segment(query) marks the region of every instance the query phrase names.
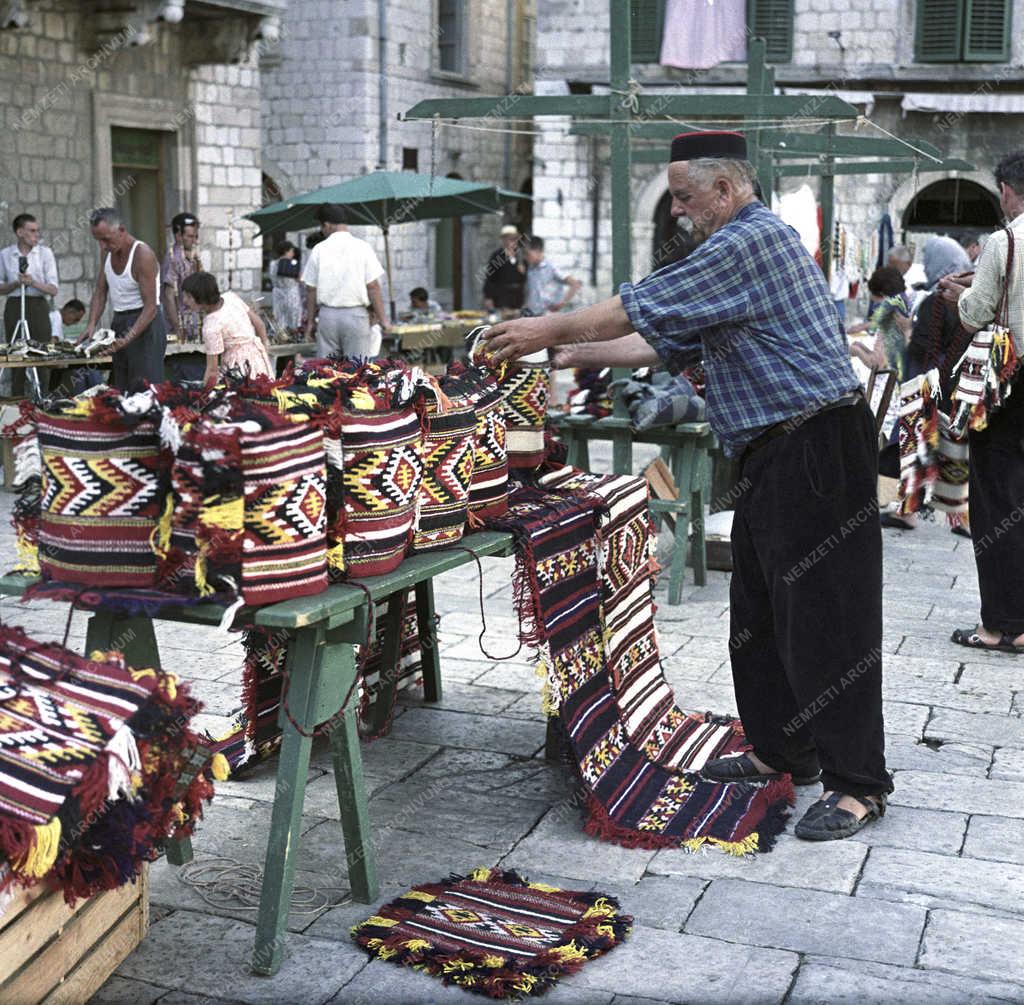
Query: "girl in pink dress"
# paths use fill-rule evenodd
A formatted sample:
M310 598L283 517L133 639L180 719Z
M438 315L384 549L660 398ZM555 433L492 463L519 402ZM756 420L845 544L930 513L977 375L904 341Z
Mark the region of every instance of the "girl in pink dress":
M202 338L207 359L204 381L207 386L213 386L222 372L236 370L250 377L263 376L274 377L274 367L269 356L266 329L259 316L231 291L220 292L216 279L211 273L197 272L187 277L182 284L182 299L184 306L198 311L202 318Z

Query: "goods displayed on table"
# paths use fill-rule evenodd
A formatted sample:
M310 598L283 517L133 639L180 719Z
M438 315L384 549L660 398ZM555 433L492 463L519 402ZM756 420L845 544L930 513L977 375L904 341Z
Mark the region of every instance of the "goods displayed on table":
M201 707L174 675L148 668L128 667L119 653L94 652L85 660L58 644L33 641L21 629L0 627L0 916L19 888L41 883L62 892L68 904L137 879L144 863L156 858L166 838L189 836L213 792L211 776L227 777L223 758L210 759L209 750L186 726Z
M770 850L794 795L788 778L762 785L719 785L699 778L705 761L746 747L736 719L683 713L662 675L653 621L653 535L644 478L590 475L545 459L546 370L489 365L485 352L473 341L467 364L454 363L440 379L396 361L312 360L289 368L281 379L229 379L207 391L166 383L132 395L101 386L74 399L25 406L13 427L16 468L15 524L23 567L43 576L27 594L146 612L166 605L213 601L226 608L222 626L230 626L237 608L315 594L332 582L382 575L396 570L409 554L456 545L466 530L481 526L514 532L518 560L515 595L524 643L538 647L544 676L543 707L561 723L586 796L586 830L628 846L697 848L710 842L735 855ZM263 630L247 630L242 705L228 733L213 742L235 770L275 751L279 742L278 711L287 687L282 637ZM390 719L390 709L376 709L382 677L394 671L380 666L382 617L361 647L358 704L364 736ZM411 605L403 618L399 673L407 684L420 666L416 615Z
M419 884L352 929L352 939L373 957L419 970L463 989L497 999L514 999L546 993L564 976L577 972L588 962L616 948L631 931L633 918L620 912L619 902L612 896L592 891L562 890L543 883L532 883L514 871L480 868L465 877L454 875L439 883Z

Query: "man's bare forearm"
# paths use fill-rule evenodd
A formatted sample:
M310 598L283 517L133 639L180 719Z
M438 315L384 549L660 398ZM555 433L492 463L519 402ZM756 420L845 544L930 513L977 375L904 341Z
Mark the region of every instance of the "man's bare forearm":
M552 344L558 346L585 344L596 342L606 342L631 334L633 327L618 295L591 306L567 314L551 315L560 322L557 327L556 341Z
M577 367L586 368L653 366L660 363L660 359L656 351L637 333L633 333L608 341L597 343L579 343L557 350L555 360L557 368Z

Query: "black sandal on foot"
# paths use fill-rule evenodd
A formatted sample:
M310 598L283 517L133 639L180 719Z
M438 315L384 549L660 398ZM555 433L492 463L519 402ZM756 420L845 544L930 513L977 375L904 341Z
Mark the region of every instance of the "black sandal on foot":
M957 525L951 528L951 532L956 535L969 539L973 538L972 537L970 530L962 525Z
M911 524L900 518L888 512L880 514L880 523L883 528L897 529L910 531L915 529L915 525Z
M721 757L707 762L701 772L702 777L713 782L724 783L770 781L784 777L782 772L762 773L745 752L738 755ZM814 784L820 781L821 776L819 772L812 776L793 776L793 783L800 786Z
M1016 654L1024 653L1024 646L1015 645L1013 640L1015 636L1005 632L1001 633L999 640L995 643L989 643L984 641L975 629L955 629L951 636L951 641L955 643L969 648L997 652Z
M823 841L844 839L857 833L871 822L884 816L888 799L885 794L869 797L851 796L867 810L866 815L859 818L853 813L838 806L839 802L845 793L833 792L830 796L813 804L794 828L797 838L813 841Z

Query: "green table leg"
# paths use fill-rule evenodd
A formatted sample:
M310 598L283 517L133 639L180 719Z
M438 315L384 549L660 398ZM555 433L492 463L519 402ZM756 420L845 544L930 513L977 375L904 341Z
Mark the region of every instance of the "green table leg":
M282 706L279 719L283 736L278 765L270 834L268 840L252 967L257 974L275 975L281 966L300 837L302 811L312 743L311 737L301 735L289 720ZM310 732L315 727L324 647L322 628L300 628L291 640L287 662L290 684L287 698L288 710L305 731Z
M380 676L376 700L370 710L368 723L371 734L376 735L382 732L386 727L393 708L394 698L398 680L401 645L401 633L406 601L406 590L395 592L390 596L385 617L385 629L380 662Z
M632 437L629 429L613 430L613 473L620 475L627 475L632 474Z
M703 489L697 489L691 493L691 511L693 515L694 535L693 555L694 581L697 586L704 586L707 582L707 561L705 523L703 508Z
M96 650L106 651L117 650L122 652L128 665L137 668L161 668L157 644L151 618L143 616L119 616L109 611L102 610L92 613L87 626L86 645L86 655Z
M330 734L332 758L347 859L349 883L353 900L367 904L377 898L379 889L359 743L354 701L349 706L337 720Z
M424 700L432 703L442 701L442 683L432 580L428 579L416 584L415 588L416 610L421 652L421 661L424 692Z

